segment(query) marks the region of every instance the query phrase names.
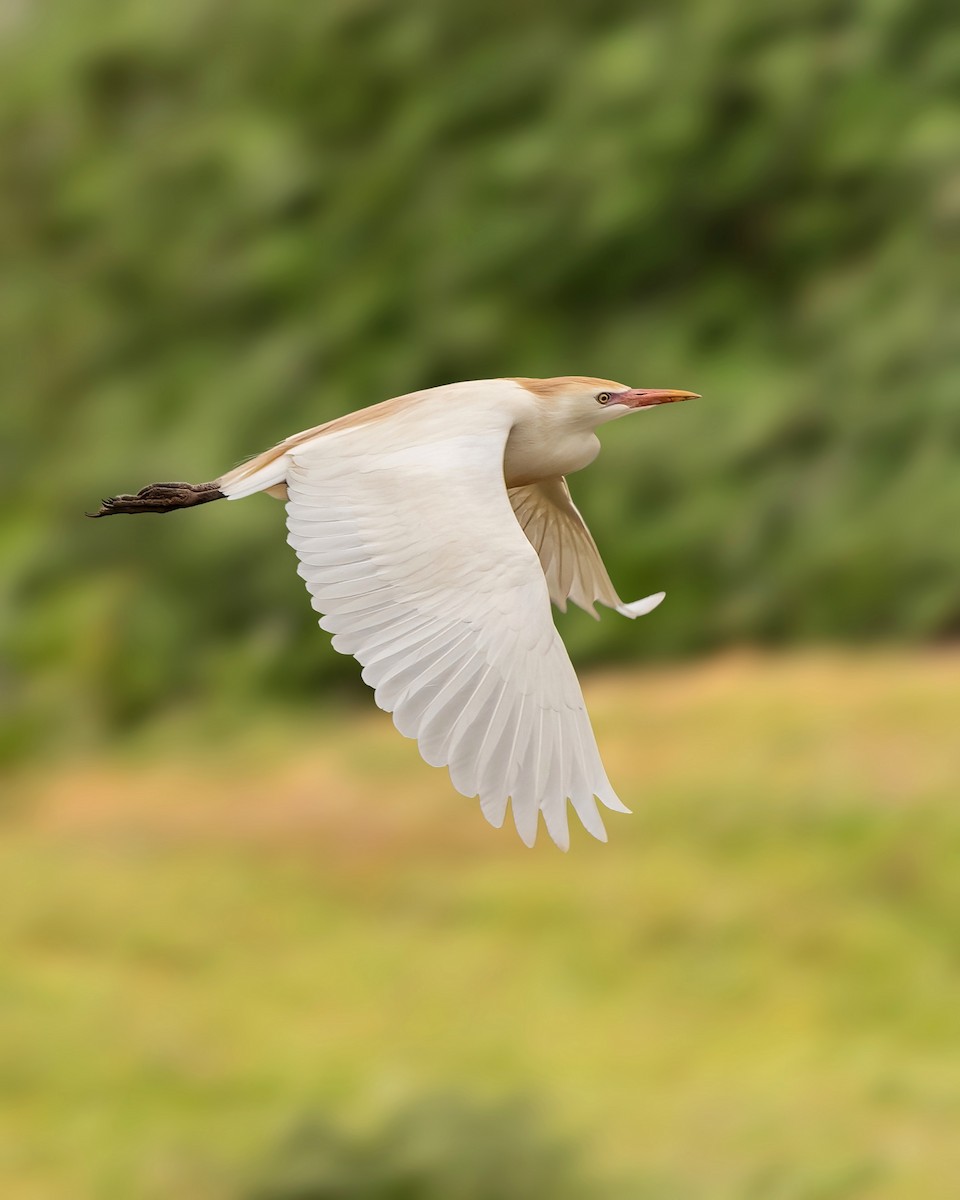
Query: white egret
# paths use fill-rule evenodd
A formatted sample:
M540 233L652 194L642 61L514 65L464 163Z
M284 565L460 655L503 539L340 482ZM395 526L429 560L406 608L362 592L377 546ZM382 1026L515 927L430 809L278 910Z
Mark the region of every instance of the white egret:
M550 600L563 610L569 599L596 617L597 601L632 619L650 611L664 598L662 591L630 604L619 599L592 537L570 496L565 477L591 463L600 451L596 428L628 414L696 396L689 391L637 389L599 378L568 376L549 379L512 378L457 383L397 397L296 434L209 484L162 483L104 501L96 516L166 511L263 492L285 500L289 537L315 608L337 651L356 657L380 707L391 712L399 732L416 740L427 764L448 766L453 786L465 796L479 796L482 813L495 827L503 824L509 799L518 833L527 846L535 841L540 813L556 845L568 848L567 802L593 837L607 839L594 797L609 809L626 813L603 768L576 674L550 615Z

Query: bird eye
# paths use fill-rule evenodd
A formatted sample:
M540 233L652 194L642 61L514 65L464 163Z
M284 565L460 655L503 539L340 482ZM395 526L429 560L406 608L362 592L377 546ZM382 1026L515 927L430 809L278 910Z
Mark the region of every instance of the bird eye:
M607 404L611 398L611 392L600 392L596 397L597 402L602 405Z

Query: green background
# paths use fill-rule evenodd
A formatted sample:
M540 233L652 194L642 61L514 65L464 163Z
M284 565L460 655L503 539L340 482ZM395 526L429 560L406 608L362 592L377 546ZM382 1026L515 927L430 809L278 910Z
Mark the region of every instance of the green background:
M703 400L606 433L603 459L572 484L623 596L667 589L670 600L642 630L614 619L567 621L563 629L578 663L688 655L736 642L940 640L960 630L958 231L960 220L960 31L944 5L906 0L646 4L328 3L56 2L7 7L0 36L0 435L3 691L17 711L8 753L82 726L85 735L137 721L174 702L228 691L235 699L304 698L357 688L355 668L324 646L284 545L281 509L264 498L150 522L85 524L80 515L101 497L159 479L207 480L299 428L408 390L464 378L582 373L702 392Z

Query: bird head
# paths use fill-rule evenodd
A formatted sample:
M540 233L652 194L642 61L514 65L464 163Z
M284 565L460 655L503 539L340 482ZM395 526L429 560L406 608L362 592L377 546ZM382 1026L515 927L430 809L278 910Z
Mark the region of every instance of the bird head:
M700 397L694 392L672 389L631 388L621 383L594 377L566 376L549 379L515 379L521 385L547 403L557 415L561 415L571 423L591 429L630 413L643 411L660 405Z

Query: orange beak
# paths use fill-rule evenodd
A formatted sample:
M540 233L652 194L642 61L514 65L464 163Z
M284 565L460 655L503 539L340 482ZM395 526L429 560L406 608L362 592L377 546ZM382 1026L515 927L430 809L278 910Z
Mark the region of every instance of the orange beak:
M614 394L611 398L611 403L624 405L632 409L637 409L686 400L700 398L698 394L689 391L677 390L632 389Z

